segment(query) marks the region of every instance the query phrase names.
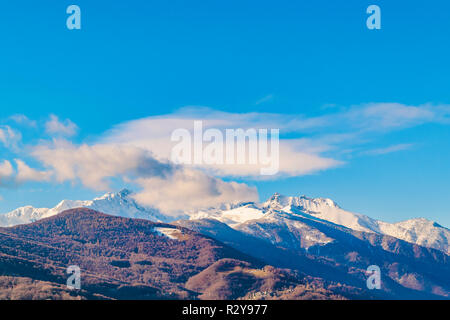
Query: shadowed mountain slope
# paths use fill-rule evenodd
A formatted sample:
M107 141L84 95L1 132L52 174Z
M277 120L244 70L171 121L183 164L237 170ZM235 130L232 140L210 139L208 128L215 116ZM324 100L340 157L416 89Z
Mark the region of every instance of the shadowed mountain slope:
M197 293L184 289L184 283L192 276L200 272L218 260L228 258L245 261L257 267L263 266L259 261L217 241L184 228L144 220L123 218L111 216L88 209L73 209L28 225L22 225L10 228L0 228L0 276L24 277L37 281L45 281L56 284L66 284L66 268L71 265L77 265L81 268L82 288L87 292L84 296L92 296L133 299L140 298L195 298ZM166 234L171 231L170 237Z
M289 270L282 270L268 265L253 257L212 238L182 227L145 220L124 218L108 215L85 208L67 210L57 215L26 225L0 229L0 296L9 299L198 299L227 299L263 297L276 299L294 293L298 299L318 297L322 299L337 298L349 298L357 296L373 297L369 294L361 295L361 289L343 285L333 292L334 284ZM68 277L66 270L69 265L78 265L81 270L81 290L68 290L65 285ZM216 266L234 264L232 272L228 273Z

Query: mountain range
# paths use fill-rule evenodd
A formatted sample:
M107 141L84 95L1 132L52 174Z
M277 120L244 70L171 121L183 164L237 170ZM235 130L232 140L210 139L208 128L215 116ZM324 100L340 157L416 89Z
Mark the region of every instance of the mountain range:
M0 297L12 298L147 299L450 299L450 282L449 229L424 219L414 219L392 224L376 220L364 215L345 211L330 199L301 197L286 197L276 193L264 203L223 204L219 207L190 212L177 219L153 209L138 205L129 190L124 190L87 201L62 201L53 209L22 207L0 217ZM84 272L82 291L70 292L65 287L65 267L73 264L79 265ZM381 290L367 290L367 268L370 264L378 266L381 272L382 286Z
M33 222L37 220L55 215L66 210L80 207L87 208L117 216L132 218L139 218L157 222L171 222L183 218L192 220L203 219L215 219L235 229L245 230L251 234L257 232L246 227L250 221L264 221L275 220L278 216L286 218L293 217L301 217L319 221L326 221L358 231L387 235L422 246L439 250L450 255L450 230L432 221L422 218L417 218L395 223L389 223L374 219L364 215L347 211L338 206L333 200L324 198L309 198L305 196L293 197L287 197L276 193L264 203L252 203L224 204L216 208L210 208L175 217L164 214L155 209L141 206L133 199L133 194L130 190L124 189L117 193L108 193L92 200L63 200L53 208L36 208L29 206L22 207L5 214L0 214L0 226L7 227ZM308 234L308 241L314 241L313 234ZM318 237L317 241L326 241Z

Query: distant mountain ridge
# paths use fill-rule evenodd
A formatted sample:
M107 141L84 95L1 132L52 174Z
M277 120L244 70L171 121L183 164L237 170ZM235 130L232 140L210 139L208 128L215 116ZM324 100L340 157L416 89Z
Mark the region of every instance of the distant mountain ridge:
M0 296L40 297L44 299L67 296L67 290L63 289L65 268L74 264L84 270L82 297L89 299L167 298L172 299L286 299L450 299L450 256L441 251L409 243L394 237L373 232L358 231L316 217L296 205L285 211L284 200L273 200L261 205L248 203L215 210L216 218L225 218L229 224L206 218L175 221L171 224L115 216L84 208L70 209L32 223L6 228L0 227ZM376 264L381 270L382 290L367 290L367 267ZM122 198L130 195L98 197L111 203L127 203ZM335 207L332 202L319 200L316 203ZM236 223L236 217L246 221Z
M383 280L383 290L403 299L416 299L420 297L406 289L411 289L417 294L434 294L448 298L450 294L450 281L448 277L450 256L436 249L422 247L390 236L369 232L356 231L327 221L312 219L305 216L279 213L270 213L262 218L248 221L232 228L216 219L180 220L176 224L216 239L242 252L249 254L278 268L286 268L301 271L311 276L356 286L362 288L361 284L357 284L354 277L364 282L367 266L376 265L380 267Z
M256 203L224 204L218 207L206 209L188 213L183 217L191 220L206 219L215 219L239 230L245 229L249 232L256 232L248 229L248 221L264 219L266 227L268 221L275 221L282 216L293 224L297 223L290 218L298 216L320 221L327 221L357 231L387 235L412 243L431 248L450 254L450 230L432 221L422 218L412 219L395 223L388 223L374 219L362 214L350 212L343 209L331 199L321 198L309 198L305 196L293 197L287 197L276 193L263 203ZM65 210L82 207L117 216L131 218L139 218L157 222L173 222L175 218L164 214L155 209L142 207L133 199L131 191L124 189L117 193L107 193L101 197L86 201L76 200L64 200L52 209L25 206L5 214L0 214L0 226L6 227L33 222L44 218L53 216ZM318 241L326 241L316 233L310 233L310 239L316 237Z
M251 203L246 203L239 206L233 206L228 209L215 209L201 210L190 216L190 220L203 219L216 219L236 229L242 228L245 223L253 220L266 219L275 219L281 215L286 218L300 216L319 221L325 221L346 227L352 230L387 235L412 243L427 247L433 248L444 252L450 255L450 230L432 221L422 218L412 219L395 223L388 223L371 218L365 215L344 210L336 204L333 200L324 198L309 198L305 196L295 197L287 197L276 193L263 204Z
M183 227L140 219L133 219L107 215L87 208L79 208L65 211L57 215L29 224L0 229L0 298L13 299L204 299L232 299L258 297L270 293L269 299L283 298L287 295L293 299L327 299L372 298L377 297L376 293L346 284L339 284L305 275L295 271L276 268L209 237ZM81 290L71 291L65 286L67 277L66 268L71 265L78 265L81 270ZM383 292L382 296L392 297Z
M5 214L0 214L0 226L9 227L21 224L25 224L56 215L66 210L77 208L87 208L117 216L132 218L139 218L157 222L166 222L171 219L155 209L149 208L145 208L137 204L135 200L130 196L132 192L126 188L116 193L108 193L92 200L63 200L53 208L34 208L31 206L22 207Z

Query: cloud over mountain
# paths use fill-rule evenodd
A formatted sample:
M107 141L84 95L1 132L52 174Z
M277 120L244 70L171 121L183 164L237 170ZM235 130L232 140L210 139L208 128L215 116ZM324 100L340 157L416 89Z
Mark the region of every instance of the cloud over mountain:
M171 212L214 206L224 202L257 201L257 189L246 184L227 181L231 178L244 178L248 181L261 179L260 164L204 164L186 165L174 164L169 160L175 143L170 138L174 130L182 128L192 132L195 120L202 120L203 128L224 132L228 129L280 129L279 156L279 174L269 178L305 175L337 167L346 163L349 159L342 156L347 150L358 149L357 156L385 154L407 149L411 144L404 143L367 150L367 143L386 133L426 123L448 123L450 107L445 105L431 105L411 106L395 103L372 103L342 109L334 108L332 112L323 115L307 116L301 114L253 113L233 113L198 107L183 108L171 114L149 117L121 123L89 142L75 142L66 139L77 132L78 126L69 119L61 121L56 115L52 115L42 126L47 134L54 136L50 141L47 136L27 145L23 140L21 133L9 126L0 126L0 141L14 155L9 159L2 159L1 183L18 184L33 182L79 183L89 189L100 191L110 191L112 181L124 182L139 190L136 197L140 202ZM237 147L247 141L236 142ZM24 147L18 148L19 142ZM245 149L248 157L250 151Z
M201 120L204 129L214 128L222 132L229 128L256 129L280 129L280 176L299 176L341 166L345 161L340 158L340 152L345 149L357 147L366 148L367 143L386 133L407 128L425 123L447 123L450 119L450 105L429 105L411 106L398 103L370 103L336 110L328 114L309 117L301 114L285 114L252 112L248 113L236 113L224 112L203 107L187 107L170 114L143 118L119 124L104 134L100 142L134 145L153 152L157 158L169 159L171 151L175 143L170 141L170 136L174 130L182 128L192 132L194 120ZM203 165L202 168L217 175L259 178L259 166L245 165ZM388 150L392 153L403 148Z
M59 182L70 181L74 182L79 181L86 187L96 190L110 190L109 179L114 178L119 178L138 185L141 191L136 194L136 199L141 203L155 207L169 213L185 210L218 205L225 202L244 201L253 201L257 199L256 189L241 183L229 182L210 176L199 170L187 169L181 166L155 159L150 151L132 146L108 144L88 145L75 145L66 141L58 141L51 145L39 146L34 149L33 154L48 170L55 180Z

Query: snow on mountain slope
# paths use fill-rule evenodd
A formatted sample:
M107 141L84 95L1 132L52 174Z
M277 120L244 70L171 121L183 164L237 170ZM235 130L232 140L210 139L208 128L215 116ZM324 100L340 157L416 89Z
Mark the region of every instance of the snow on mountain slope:
M231 204L224 204L220 207L203 210L188 214L189 219L193 220L202 219L215 219L226 224L235 229L241 229L246 232L269 240L274 243L282 242L295 247L295 241L302 241L299 246L305 247L326 242L330 240L295 220L295 216L322 221L326 221L358 231L369 232L388 235L416 244L437 249L450 255L450 230L431 221L422 218L408 220L396 223L389 223L373 219L364 215L343 210L333 200L321 198L309 198L305 196L295 197L286 197L276 193L272 197L262 204L253 203ZM82 201L63 200L55 207L51 209L44 208L22 207L6 214L0 214L0 226L11 226L33 222L37 220L55 215L68 209L84 207L116 216L147 219L152 221L171 222L177 218L163 215L156 210L142 207L135 202L129 190L123 190L117 193L108 193L94 200ZM254 221L254 225L250 225L249 221Z
M8 213L0 215L0 226L6 227L20 224L24 224L32 222L40 219L50 210L46 208L34 208L31 206L26 206L14 210Z
M262 218L248 221L241 224L235 225L235 229L258 238L263 239L275 245L291 249L297 250L301 248L306 249L317 245L322 246L335 241L320 231L319 230L291 217L274 213L270 213Z
M52 216L69 209L84 207L112 215L133 218L139 218L159 222L167 222L171 219L161 214L157 211L153 209L144 208L138 205L131 196L131 192L125 189L117 193L107 193L101 197L86 201L76 200L63 200L58 205L51 209L45 208L35 208L28 206L20 208L5 214L0 214L0 226L7 227L16 225L29 223Z
M435 248L450 254L450 230L432 221L422 218L416 218L392 224L379 221L380 232L384 234L390 235L400 239L426 247Z
M212 218L223 222L236 229L242 230L251 234L270 239L274 244L279 240L273 240L273 235L269 235L269 230L263 230L255 227L255 224L264 224L266 229L270 229L269 220L273 224L285 224L290 233L290 237L298 238L299 227L298 222L294 223L290 217L300 216L321 221L326 221L358 231L389 235L408 242L437 249L450 255L450 230L424 218L408 220L396 223L389 223L373 219L364 215L343 210L333 200L321 198L312 199L304 196L296 197L286 197L276 193L272 197L262 204L247 203L228 210L219 210L215 209L201 211L196 214L192 215L190 219ZM324 237L316 235L317 239L311 238L311 243L325 241ZM246 226L251 220L252 228Z
M263 203L262 208L268 210L279 210L284 212L291 213L296 209L298 209L302 212L309 214L314 217L341 225L357 231L372 232L377 228L377 221L366 216L359 214L346 211L342 209L333 201L331 199L319 198L312 199L305 196L295 197L286 197L276 193L267 201Z
M142 207L136 203L136 201L131 197L132 193L131 191L125 189L117 193L108 193L100 197L95 199L89 204L86 207L94 210L112 215L133 218L138 218L161 222L169 222L170 218L160 213L156 210Z
M190 218L191 220L204 219L215 219L228 225L232 227L245 222L251 220L262 218L265 216L265 212L252 203L248 204L243 204L242 206L234 207L230 209L220 210L222 209L212 209L208 210L200 211L191 215Z

